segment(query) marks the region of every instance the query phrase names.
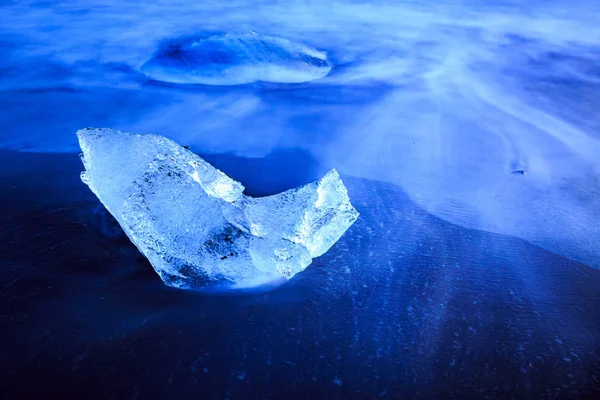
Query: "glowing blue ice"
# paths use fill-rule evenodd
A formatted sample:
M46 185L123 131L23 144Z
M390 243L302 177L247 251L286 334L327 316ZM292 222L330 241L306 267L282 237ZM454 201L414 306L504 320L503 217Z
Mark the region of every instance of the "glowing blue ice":
M82 173L82 179L98 197L120 224L131 240L149 260L157 272L166 283L174 287L197 288L212 284L245 287L266 283L284 277L289 279L306 268L314 258L326 252L357 219L358 213L351 205L345 187L336 171L332 170L319 180L276 195L262 198L252 198L243 194L244 187L187 149L166 138L155 135L138 135L105 129L88 129L76 132L83 154L82 158L86 171Z
M142 66L142 71L152 79L175 83L194 83L212 85L234 85L260 81L286 83L296 83L310 81L327 75L331 69L324 53L312 48L284 39L252 32L243 34L231 34L217 35L204 38L190 38L174 42L163 48L151 59Z

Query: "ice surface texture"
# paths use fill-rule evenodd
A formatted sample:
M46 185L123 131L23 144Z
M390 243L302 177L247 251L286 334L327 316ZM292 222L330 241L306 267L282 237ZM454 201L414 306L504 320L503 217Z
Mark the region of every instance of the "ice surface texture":
M280 38L251 33L215 35L204 38L186 38L172 42L160 49L155 56L142 66L142 71L149 77L156 80L177 83L217 85L234 85L260 81L286 83L296 83L310 81L327 75L331 69L324 53L312 48Z
M289 279L306 268L314 258L326 252L357 219L358 213L350 203L346 189L337 172L331 169L321 180L265 198L253 198L243 194L244 187L189 150L164 137L153 135L138 135L106 129L87 129L77 131L85 168L82 179L117 220L131 240L149 260L157 272L168 285L185 288L199 288L214 284L235 287L247 287L267 283L284 277Z

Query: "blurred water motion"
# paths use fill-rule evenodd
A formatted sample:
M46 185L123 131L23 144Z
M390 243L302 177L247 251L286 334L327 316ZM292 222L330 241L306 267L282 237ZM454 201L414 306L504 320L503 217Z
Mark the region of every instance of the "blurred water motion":
M0 49L4 62L1 82L0 147L32 151L76 151L74 131L84 126L104 126L131 131L160 133L205 153L231 152L245 156L261 157L284 146L307 149L320 163L350 175L395 183L407 191L413 201L444 219L468 227L517 236L563 255L599 268L600 260L596 244L600 242L599 132L600 48L599 6L583 1L575 9L562 2L533 3L525 6L508 3L448 2L441 3L389 2L262 2L250 5L243 2L155 2L141 6L134 3L72 2L52 3L16 3L3 6ZM160 85L147 80L138 70L165 41L186 35L254 31L286 38L324 50L335 67L329 76L304 84L259 84L217 88L198 85Z
M239 398L280 396L290 385L310 395L427 398L475 396L481 398L593 398L599 396L598 307L600 252L600 3L591 1L329 1L187 1L119 2L93 0L52 2L4 1L0 7L0 129L2 204L7 213L1 216L3 305L10 331L3 335L12 345L4 369L28 399L42 393L24 383L35 374L42 388L60 391L69 381L96 389L97 364L113 365L123 358L134 378L117 378L122 369L106 373L116 385L99 388L97 396L131 398L152 396L147 377L161 379L160 397L182 398L198 395L193 383L211 385L206 396ZM158 133L190 147L260 196L306 183L334 167L351 183L350 197L357 196L362 217L329 253L301 278L272 292L224 299L172 293L139 271L149 268L80 183L75 130L89 126ZM228 87L161 83L148 79L140 69L166 43L188 37L253 31L286 39L323 51L334 68L325 77L297 84L259 82ZM111 289L109 307L98 299ZM193 351L197 339L203 350Z

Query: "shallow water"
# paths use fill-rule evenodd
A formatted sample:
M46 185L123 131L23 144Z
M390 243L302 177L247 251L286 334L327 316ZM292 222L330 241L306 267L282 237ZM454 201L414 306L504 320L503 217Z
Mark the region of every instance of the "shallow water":
M511 398L592 398L600 396L600 294L600 196L600 58L600 7L593 2L395 2L154 2L150 4L98 1L35 2L13 1L0 4L0 201L2 338L6 348L1 364L6 398L64 398L66 394L102 398L274 398L293 393L296 397ZM331 250L284 286L234 294L185 292L167 288L81 181L75 131L87 125L161 134L189 147L245 185L251 195L268 195L310 181L334 166L340 171L361 217ZM168 40L208 32L244 32L252 30L293 40L326 52L333 68L327 77L300 84L259 83L228 87L158 83L146 77L139 69Z

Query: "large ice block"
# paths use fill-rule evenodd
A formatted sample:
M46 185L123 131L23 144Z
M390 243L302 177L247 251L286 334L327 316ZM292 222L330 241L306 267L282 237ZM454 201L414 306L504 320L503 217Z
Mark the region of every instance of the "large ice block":
M326 76L332 68L326 57L325 53L314 48L282 38L260 34L255 32L218 34L205 37L187 37L171 41L159 49L153 57L142 66L141 71L152 79L174 83L216 85L232 85L245 84L260 81L282 83L297 83L311 81Z
M140 135L105 129L87 129L77 131L85 170L82 174L82 179L116 219L130 239L147 258L166 284L186 288L199 288L214 284L235 287L250 287L270 282L284 277L289 279L306 268L314 258L326 252L357 219L358 213L351 204L346 189L337 172L333 169L321 179L308 184L273 196L253 198L243 194L244 187L189 150L166 138L156 135Z

